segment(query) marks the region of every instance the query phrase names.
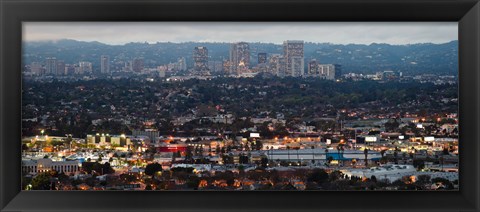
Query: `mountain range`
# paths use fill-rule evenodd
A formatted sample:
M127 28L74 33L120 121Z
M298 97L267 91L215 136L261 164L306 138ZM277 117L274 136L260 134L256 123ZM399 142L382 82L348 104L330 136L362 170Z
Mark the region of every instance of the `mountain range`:
M342 73L373 73L386 70L400 71L407 75L426 74L439 74L458 75L458 40L448 42L440 44L426 43L403 45L393 45L381 43L373 43L369 45L361 44L347 44L317 43L305 42L304 49L305 65L312 59L316 59L319 63L328 64L334 63L342 65ZM213 43L197 42L175 43L168 42L146 43L129 43L122 45L110 45L98 42L88 42L65 39L56 41L31 41L23 43L23 55L24 65L33 62L45 62L46 57L55 57L60 60L64 60L68 64L77 63L81 61L88 61L93 63L94 69L99 67L101 55L109 55L113 63L122 63L137 57L144 57L146 67L154 67L172 62L176 62L178 58L185 57L190 68L193 64L192 57L194 46L206 46L209 52L209 60L214 61L228 60L229 55L230 43ZM261 52L265 52L269 54L283 54L283 45L268 43L250 43L251 64L255 65L257 59L256 55Z

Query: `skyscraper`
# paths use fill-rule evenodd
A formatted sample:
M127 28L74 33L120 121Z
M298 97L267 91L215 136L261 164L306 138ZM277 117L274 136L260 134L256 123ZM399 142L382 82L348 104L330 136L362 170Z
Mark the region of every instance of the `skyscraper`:
M308 64L308 74L309 76L313 76L318 75L318 69L319 69L317 60L316 59L312 59Z
M55 57L51 58L46 58L46 74L57 74L57 61Z
M92 63L90 62L85 61L81 61L80 63L79 61L79 72L77 73L82 74L91 74L93 70L92 67Z
M108 55L102 55L100 58L101 73L104 74L110 73L110 59Z
M337 77L335 77L336 73L336 66L333 64L319 64L318 67L318 73L320 74L316 75L323 79L332 80L333 80Z
M65 64L63 60L58 60L56 66L57 64L56 73L54 74L59 75L65 75Z
M30 68L31 72L32 72L37 75L40 76L44 74L44 69L40 63L36 62L32 62L30 66Z
M133 72L139 72L143 71L144 67L144 62L143 58L135 58L132 62L132 68Z
M267 53L258 53L258 64L262 64L267 62Z
M303 76L305 74L304 69L304 42L302 41L296 41L291 40L287 41L284 41L284 55L286 66L285 71L285 76L299 77Z
M205 47L201 46L199 47L195 47L193 52L194 66L194 70L197 71L208 71L208 49Z
M179 58L177 62L178 66L178 70L183 71L187 70L187 68L186 59L184 57L180 57L182 58Z
M268 72L269 72L274 75L281 76L281 77L283 76L282 67L282 61L283 59L281 55L277 54L272 54L269 60L268 67Z
M246 70L248 70L250 63L250 51L249 44L245 42L237 42L239 43L234 43L231 45L230 54L230 60L232 64L232 70L238 74L242 73Z

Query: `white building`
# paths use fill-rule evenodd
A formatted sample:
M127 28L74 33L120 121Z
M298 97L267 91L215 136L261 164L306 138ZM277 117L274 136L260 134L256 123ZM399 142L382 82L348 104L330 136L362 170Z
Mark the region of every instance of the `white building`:
M79 171L79 161L52 161L51 159L47 158L41 158L43 159L33 160L23 160L22 163L22 172L25 172L30 174L34 174L51 171L53 170L58 172L67 174L74 173L78 171Z
M284 41L283 45L284 51L285 65L286 63L285 75L287 76L298 77L304 76L305 72L304 67L304 43L303 41L299 41L287 40L289 41Z

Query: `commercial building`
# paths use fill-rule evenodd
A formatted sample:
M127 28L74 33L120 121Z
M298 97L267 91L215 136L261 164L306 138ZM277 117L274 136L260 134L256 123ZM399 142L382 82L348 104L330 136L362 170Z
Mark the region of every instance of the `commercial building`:
M93 69L92 67L92 63L91 62L81 61L83 62L79 62L78 73L81 74L88 74L92 73Z
M283 61L284 61L282 56L278 54L273 54L269 59L268 68L268 72L274 75L281 76L281 77L284 76L284 65Z
M46 70L46 74L57 74L57 60L54 56L53 58L46 58L46 67L45 65Z
M308 65L308 76L311 77L318 77L324 79L330 80L334 80L340 76L341 70L341 66L336 64L320 64L315 60L311 60Z
M304 42L302 41L298 41L288 40L290 41L285 41L283 45L284 51L284 56L286 65L285 74L287 76L297 77L301 77L305 75L304 66Z
M178 59L177 63L178 67L177 70L182 71L183 71L187 70L187 66L186 59L183 57L182 57Z
M318 67L319 69L318 65L319 65L316 59L311 60L308 64L308 75L310 76L314 76L318 74Z
M154 141L160 136L160 132L155 129L137 130L133 129L135 130L132 130L132 134L134 137L141 136L146 136L151 140L149 141Z
M198 72L208 71L208 49L205 47L201 46L199 47L195 47L193 53L194 65L194 69L197 73Z
M134 60L133 58L132 65L132 70L133 72L137 72L138 73L143 71L144 67L144 59L142 58L135 58Z
M59 75L65 75L65 68L66 66L64 61L62 60L58 60L57 63L56 73L54 74Z
M52 161L51 159L47 158L41 158L43 159L33 160L23 160L22 163L22 172L31 174L35 174L45 172L52 171L56 171L60 173L70 174L79 171L79 161Z
M106 74L110 73L110 59L108 55L102 55L100 58L101 73L104 74Z
M257 63L259 64L263 64L267 62L267 53L258 53L257 60L258 60Z
M37 62L32 62L30 66L30 71L36 75L43 75L45 71L41 64Z
M132 144L131 138L125 135L117 135L101 134L98 134L94 135L87 135L87 136L86 140L87 144L92 144L98 146L98 147L103 146L112 146L127 147Z
M236 74L240 74L245 72L249 69L250 63L250 48L248 43L244 42L237 42L239 43L234 43L231 45L230 54L230 60L232 64L233 72L236 72Z

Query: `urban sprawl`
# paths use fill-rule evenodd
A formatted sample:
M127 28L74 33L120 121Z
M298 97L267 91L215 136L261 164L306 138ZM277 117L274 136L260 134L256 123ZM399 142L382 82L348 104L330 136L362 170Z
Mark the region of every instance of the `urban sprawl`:
M146 67L142 57L119 60L116 55L99 55L99 68L87 61L69 64L52 56L25 65L23 72L22 122L22 189L27 190L458 190L458 85L456 76L424 74L405 76L399 71L383 70L370 74L342 73L340 64L321 64L321 58L304 61L304 41L284 41L282 55L263 52L252 55L248 42L233 43L225 61L210 61L208 47L200 46L193 48L190 66L184 56L175 62L155 67Z

